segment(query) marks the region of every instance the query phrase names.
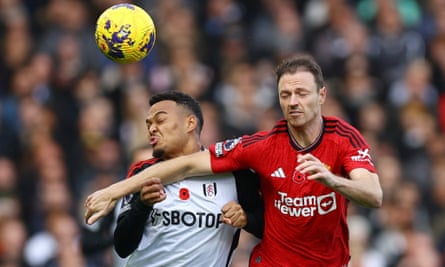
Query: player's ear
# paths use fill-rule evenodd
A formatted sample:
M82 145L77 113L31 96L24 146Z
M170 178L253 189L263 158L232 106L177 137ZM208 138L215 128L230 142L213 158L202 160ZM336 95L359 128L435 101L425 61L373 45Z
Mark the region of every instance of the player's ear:
M326 86L322 86L324 87L320 88L319 93L319 98L320 104L323 104L325 101L327 95L327 91Z
M188 131L192 131L196 130L196 129L198 126L198 120L195 115L191 115L187 116L187 129Z

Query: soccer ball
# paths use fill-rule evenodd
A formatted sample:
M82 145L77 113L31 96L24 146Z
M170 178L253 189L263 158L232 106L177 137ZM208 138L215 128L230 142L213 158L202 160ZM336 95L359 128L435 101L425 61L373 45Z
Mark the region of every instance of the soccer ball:
M95 36L96 43L102 53L114 62L126 64L140 61L148 55L155 44L156 36L156 29L153 21L150 15L144 10L138 6L132 4L124 3L114 5L108 8L98 17L96 25Z

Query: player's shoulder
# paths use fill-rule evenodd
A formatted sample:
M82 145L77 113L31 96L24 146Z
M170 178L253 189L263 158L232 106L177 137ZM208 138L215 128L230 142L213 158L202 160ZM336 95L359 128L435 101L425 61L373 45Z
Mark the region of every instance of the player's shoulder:
M149 159L143 160L132 163L129 169L127 176L127 178L131 177L131 176L136 174L141 171L160 161L160 159L158 158L151 158Z
M358 132L357 128L345 120L339 117L333 116L323 116L323 120L325 125L325 129L341 129Z
M347 142L351 144L355 147L365 146L366 142L364 138L358 129L345 120L341 118L333 116L323 116L324 126L324 134L333 138Z
M244 147L247 147L251 145L261 145L267 143L272 140L273 141L278 141L277 137L282 135L283 136L287 137L288 135L288 128L286 120L282 119L283 120L280 120L274 125L272 129L257 132L251 135L246 135L242 137L242 143Z

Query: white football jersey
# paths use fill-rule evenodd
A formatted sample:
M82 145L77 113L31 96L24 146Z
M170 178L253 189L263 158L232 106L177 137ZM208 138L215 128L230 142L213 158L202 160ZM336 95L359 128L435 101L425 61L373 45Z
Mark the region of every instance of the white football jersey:
M190 178L164 187L167 197L163 202L155 204L148 218L142 239L138 247L128 258L127 267L177 267L181 266L188 267L227 267L231 261L234 247L236 228L222 223L221 207L231 200L238 202L235 180L232 173ZM129 208L123 205L121 212Z

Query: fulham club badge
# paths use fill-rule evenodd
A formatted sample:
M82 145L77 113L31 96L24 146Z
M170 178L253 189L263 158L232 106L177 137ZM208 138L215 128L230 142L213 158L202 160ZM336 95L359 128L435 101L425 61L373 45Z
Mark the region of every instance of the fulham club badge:
M202 185L203 189L203 193L205 197L210 198L214 198L216 196L217 192L217 186L216 182L212 183L207 183Z

